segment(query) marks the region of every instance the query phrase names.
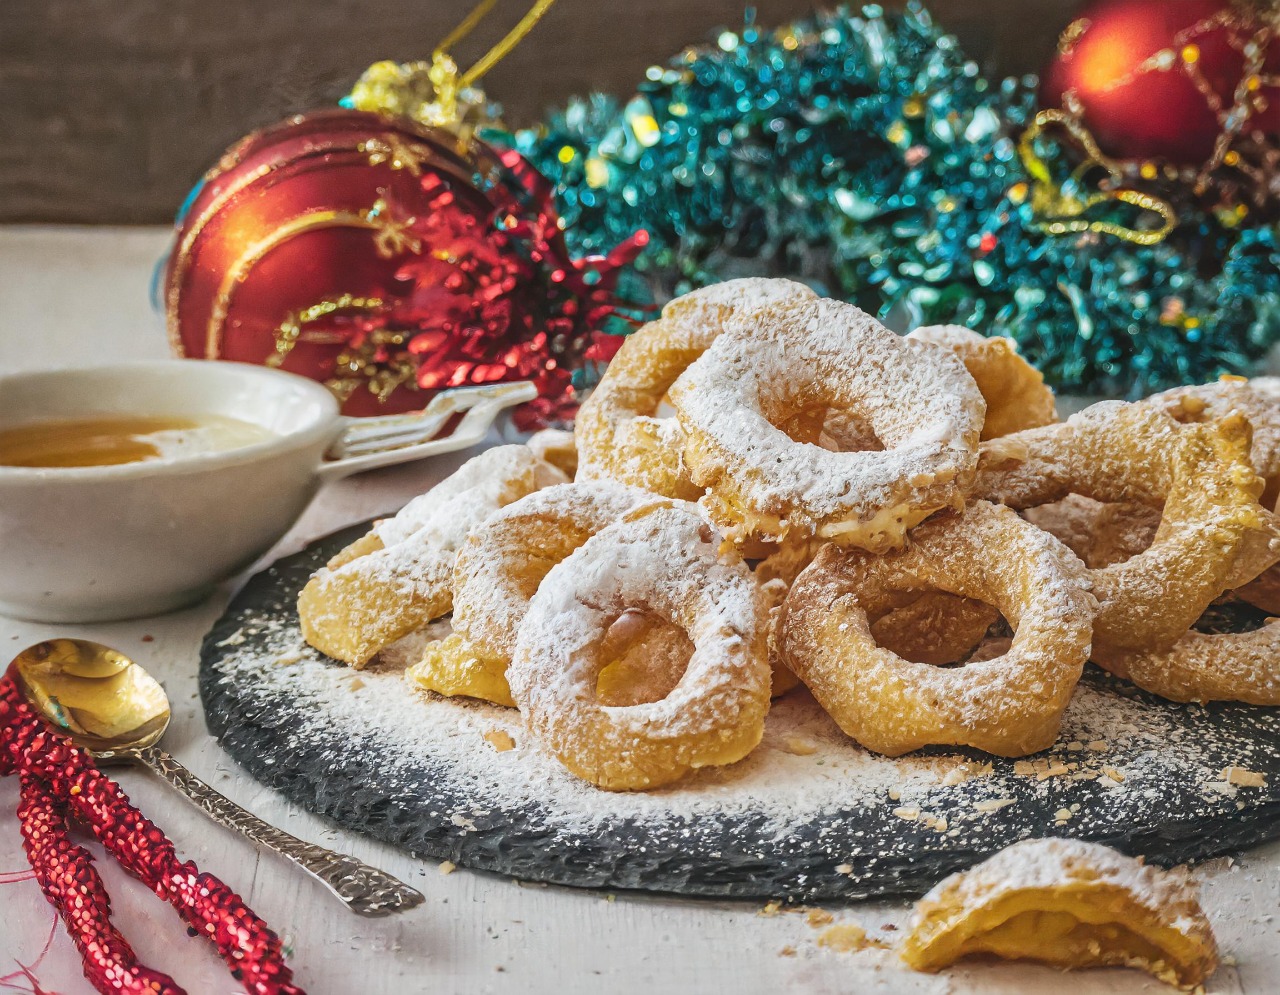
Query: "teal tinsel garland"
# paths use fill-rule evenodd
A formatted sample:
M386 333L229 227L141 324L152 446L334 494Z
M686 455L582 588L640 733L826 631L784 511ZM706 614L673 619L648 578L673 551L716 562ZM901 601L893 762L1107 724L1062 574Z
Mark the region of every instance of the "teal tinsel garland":
M744 29L721 34L715 46L685 51L665 68L655 67L626 104L599 95L572 102L539 129L505 137L554 182L575 252L602 251L642 227L652 238L624 289L635 300L658 302L696 286L740 275L793 275L879 314L897 328L952 322L1013 337L1056 387L1067 391L1134 395L1174 384L1249 371L1280 335L1280 251L1273 226L1204 207L1185 186L1161 189L1181 219L1173 233L1152 247L1097 233L1049 235L1037 227L1015 142L1036 109L1032 80L989 82L917 4L900 13L840 10L772 32L757 28L749 11ZM1108 217L1133 229L1149 223L1134 206L1102 205L1090 218ZM1065 180L1074 165L1070 150L1042 141L1039 154Z

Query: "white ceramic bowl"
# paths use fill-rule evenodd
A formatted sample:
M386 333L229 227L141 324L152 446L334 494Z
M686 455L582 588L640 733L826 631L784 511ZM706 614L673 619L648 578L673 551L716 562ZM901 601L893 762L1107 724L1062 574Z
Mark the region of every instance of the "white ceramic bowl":
M444 392L422 414L366 419L341 418L334 398L322 385L291 374L242 363L173 360L119 366L22 374L0 378L0 428L53 419L88 418L105 415L180 416L218 414L253 423L274 433L268 440L226 451L118 465L69 468L0 467L0 613L46 622L88 622L153 614L192 603L261 556L291 527L325 480L472 445L481 440L499 409L530 399L536 392L526 383ZM464 410L463 419L446 439L432 438L451 416Z

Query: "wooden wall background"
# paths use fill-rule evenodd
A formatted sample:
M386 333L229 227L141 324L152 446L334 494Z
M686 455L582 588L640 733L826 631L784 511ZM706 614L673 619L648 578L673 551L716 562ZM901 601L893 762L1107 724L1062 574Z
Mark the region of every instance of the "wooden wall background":
M247 131L290 113L336 100L369 62L423 58L471 6L470 0L0 0L0 222L165 223L200 173L228 144ZM629 94L647 67L723 26L741 25L744 0L560 0L530 37L487 77L486 90L505 105L508 124L527 124L570 95L598 88ZM932 0L933 13L990 72L1025 73L1040 68L1081 0ZM463 65L483 51L527 10L528 0L501 0L487 22L455 52ZM756 0L759 24L773 26L809 12L818 0Z

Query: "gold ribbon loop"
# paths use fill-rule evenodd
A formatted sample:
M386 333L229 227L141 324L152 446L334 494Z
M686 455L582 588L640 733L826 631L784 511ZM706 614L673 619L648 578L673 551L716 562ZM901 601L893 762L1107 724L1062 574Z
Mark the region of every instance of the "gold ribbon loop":
M1034 228L1052 235L1091 232L1115 237L1138 245L1154 245L1165 239L1177 224L1177 217L1171 203L1138 190L1119 186L1125 176L1120 165L1103 153L1090 133L1076 117L1061 109L1047 109L1039 112L1019 138L1017 150L1031 183L1030 200ZM1051 126L1060 126L1077 142L1085 157L1065 182L1059 183L1035 148L1035 141ZM1124 203L1158 216L1162 223L1158 228L1135 228L1107 219L1091 219L1086 215L1098 205ZM1113 185L1112 189L1088 189L1087 176L1095 168L1105 171Z

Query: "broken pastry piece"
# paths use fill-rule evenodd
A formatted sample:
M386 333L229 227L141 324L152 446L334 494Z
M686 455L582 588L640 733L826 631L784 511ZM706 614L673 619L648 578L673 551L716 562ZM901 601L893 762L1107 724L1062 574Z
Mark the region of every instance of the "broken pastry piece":
M935 972L969 955L987 954L1002 958L1036 960L1064 968L1119 966L1139 968L1170 985L1193 991L1209 977L1218 965L1216 944L1208 922L1199 905L1194 884L1184 870L1164 871L1100 845L1066 839L1044 839L1019 842L967 871L947 877L917 903L911 929L899 952L912 969Z

